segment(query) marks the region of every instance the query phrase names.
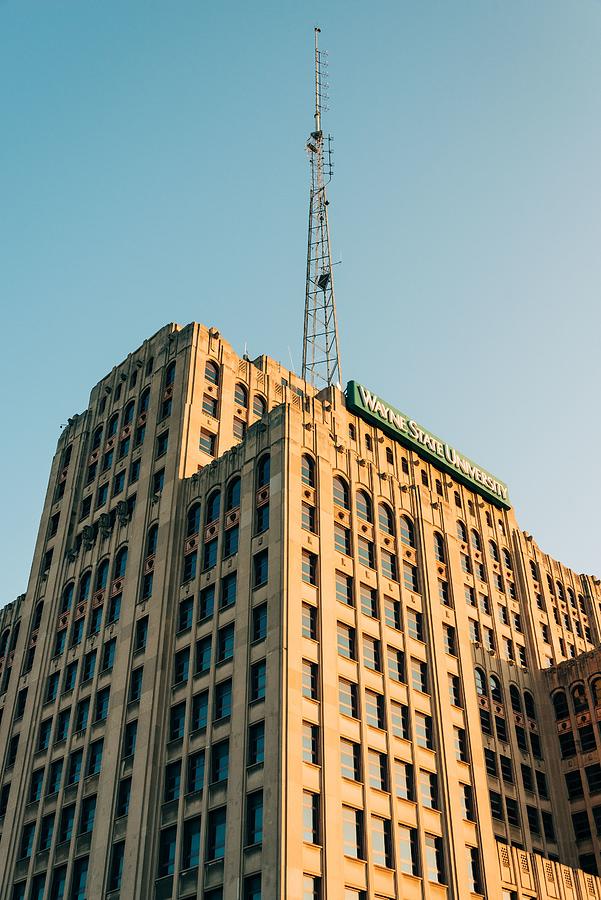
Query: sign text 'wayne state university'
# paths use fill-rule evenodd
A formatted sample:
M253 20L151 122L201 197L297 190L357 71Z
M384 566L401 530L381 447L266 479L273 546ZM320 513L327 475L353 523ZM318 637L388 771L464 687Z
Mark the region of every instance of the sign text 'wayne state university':
M455 448L421 427L418 423L382 400L363 386L354 381L350 381L347 386L347 407L353 412L381 428L405 445L415 450L439 467L445 470L477 492L483 494L495 504L504 508L510 508L507 486L489 473L458 452Z

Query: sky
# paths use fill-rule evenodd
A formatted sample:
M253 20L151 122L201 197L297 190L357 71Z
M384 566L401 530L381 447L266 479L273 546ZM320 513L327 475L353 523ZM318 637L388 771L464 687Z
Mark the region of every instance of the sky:
M543 550L578 571L601 575L600 385L601 181L601 0L384 0L370 4L346 0L210 3L199 0L0 0L0 304L3 326L0 380L4 413L0 451L0 606L26 589L53 451L66 418L85 409L92 386L167 321L214 324L239 352L266 353L299 370L301 362L309 172L304 146L312 124L312 27L321 25L321 47L329 53L330 102L321 124L334 135L335 167L329 198L343 377L360 381L507 483L521 528L533 534Z

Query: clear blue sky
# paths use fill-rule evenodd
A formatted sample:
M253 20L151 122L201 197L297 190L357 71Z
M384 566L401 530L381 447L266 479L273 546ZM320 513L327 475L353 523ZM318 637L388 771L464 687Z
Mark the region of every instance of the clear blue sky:
M0 606L25 589L51 459L62 422L85 407L90 387L166 321L215 323L239 350L301 362L308 181L304 142L311 125L312 26L319 21L330 60L331 106L323 125L335 135L336 169L330 195L337 296L345 377L362 381L508 483L521 525L546 551L578 570L601 574L599 445L601 221L601 2L594 0L386 0L379 2L209 2L154 0L0 0L0 296L2 303L2 443Z

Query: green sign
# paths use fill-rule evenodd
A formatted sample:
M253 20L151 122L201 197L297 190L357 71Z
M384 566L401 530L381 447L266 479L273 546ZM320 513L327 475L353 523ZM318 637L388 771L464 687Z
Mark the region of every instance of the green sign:
M509 510L508 489L505 484L461 454L453 447L422 427L414 420L383 401L363 386L354 381L349 381L346 391L347 408L371 423L379 427L407 447L416 451L422 456L498 506Z

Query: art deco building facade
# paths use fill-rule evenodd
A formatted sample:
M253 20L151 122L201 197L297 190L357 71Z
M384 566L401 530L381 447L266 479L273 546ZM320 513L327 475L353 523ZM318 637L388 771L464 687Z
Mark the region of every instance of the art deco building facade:
M269 358L241 359L214 329L167 326L143 344L93 389L88 409L63 430L54 459L27 592L0 612L0 899L199 898L206 900L386 900L405 898L601 900L601 653L600 583L549 558L519 529L502 485L411 423L411 440L402 440L403 420L378 400L362 413L356 387L318 394Z

